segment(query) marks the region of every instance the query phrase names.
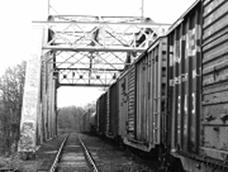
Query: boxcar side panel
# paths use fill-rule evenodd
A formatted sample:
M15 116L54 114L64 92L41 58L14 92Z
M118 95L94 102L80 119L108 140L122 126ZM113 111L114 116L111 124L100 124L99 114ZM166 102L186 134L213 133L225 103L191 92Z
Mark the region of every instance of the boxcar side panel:
M117 137L118 133L119 123L118 124L119 119L119 115L118 100L118 84L117 82L113 84L110 88L110 105L109 103L110 108L109 125L110 127L109 128L108 135L112 137Z
M165 142L165 138L167 133L166 120L166 104L167 94L166 90L167 76L167 43L167 37L163 37L158 40L158 42L152 48L149 52L149 59L150 72L151 74L149 82L150 82L150 94L149 99L151 99L151 110L148 115L151 119L150 127L151 133L152 138L151 138L150 142L153 146L158 145Z
M135 125L136 126L134 138L128 140L131 144L133 146L145 151L149 151L157 145L161 145L161 138L166 136L167 128L165 127L166 123L163 121L166 121L166 91L167 73L166 69L167 63L166 49L167 49L167 37L163 37L156 40L146 52L139 57L135 64L136 72L136 101L135 99L136 104Z
M208 156L212 158L222 160L222 162L228 162L228 94L228 0L215 0L213 1L204 1L203 22L203 72L203 82L202 80L203 88L203 93L202 100L203 98L202 117L202 133L201 152L204 156Z
M98 104L99 108L99 134L101 135L105 135L107 130L107 92L105 93L101 96Z
M159 143L165 144L166 142L166 135L168 131L167 126L167 122L166 124L167 118L166 110L167 92L166 88L167 84L167 38L165 37L161 39L160 44L159 55L160 53L159 64L159 73L160 79L158 83L159 84L158 91L159 92L158 97L159 101L158 106L158 113L160 117L158 121L159 125L158 124L159 132L158 137L160 137L156 143L157 144L161 144Z
M119 104L119 129L118 133L122 138L122 139L126 137L127 133L127 128L128 110L128 73L125 74L119 78L118 82L119 92L118 96L119 100L118 102Z
M197 153L199 146L199 138L200 106L200 83L201 57L200 46L201 32L200 21L201 8L200 3L197 3L182 20L180 24L173 29L168 35L169 45L169 52L168 56L169 60L169 95L171 95L169 102L169 114L172 118L172 149L176 151L182 151L188 153Z
M135 134L136 136L135 130L136 126L135 121L135 103L136 98L135 94L136 88L135 89L136 85L135 79L136 81L135 69L135 65L132 65L129 70L128 79L128 116L127 127L128 137L135 139Z
M136 140L144 142L149 142L148 136L149 124L148 120L149 114L147 107L148 105L148 61L147 55L145 55L140 61L136 63L136 71L137 79L136 81L137 87L136 96L137 94L136 107L136 131Z

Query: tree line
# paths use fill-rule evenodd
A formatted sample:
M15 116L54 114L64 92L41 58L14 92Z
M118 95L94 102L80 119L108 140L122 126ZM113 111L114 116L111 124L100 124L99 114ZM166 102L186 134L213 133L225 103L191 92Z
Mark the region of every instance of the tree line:
M19 138L20 124L22 105L22 100L24 87L26 62L24 60L22 63L12 67L7 68L5 72L0 78L0 141L1 139L0 145L0 149L1 153L7 154L11 154L17 150L17 142Z
M80 132L82 127L82 117L86 112L90 111L91 113L95 111L95 103L90 103L83 107L72 106L60 108L58 110L58 129L59 133L64 132L70 132L75 131Z

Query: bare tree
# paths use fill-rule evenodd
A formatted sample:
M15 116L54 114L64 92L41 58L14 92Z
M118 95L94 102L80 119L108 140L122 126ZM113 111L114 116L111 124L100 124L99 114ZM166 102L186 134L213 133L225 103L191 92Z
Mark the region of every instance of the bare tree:
M0 118L2 125L2 132L3 137L2 139L5 147L5 151L8 152L13 152L16 150L17 142L19 138L19 132L21 115L22 101L24 85L25 75L25 68L26 64L27 63L23 62L22 63L6 70L4 74L0 79L1 104L0 109L1 113L0 114Z

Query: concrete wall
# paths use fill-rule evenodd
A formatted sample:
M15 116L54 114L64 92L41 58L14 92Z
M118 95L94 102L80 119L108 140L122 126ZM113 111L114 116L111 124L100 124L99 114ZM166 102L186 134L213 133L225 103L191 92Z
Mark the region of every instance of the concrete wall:
M38 41L38 45L34 53L32 58L27 62L25 85L23 100L22 115L21 119L20 138L18 145L18 152L36 152L40 144L56 136L57 132L57 127L56 104L56 97L57 77L54 76L54 67L53 63L55 55L53 52L42 54L42 45L45 40L45 35L42 40ZM47 29L43 28L39 28L39 33L46 33Z

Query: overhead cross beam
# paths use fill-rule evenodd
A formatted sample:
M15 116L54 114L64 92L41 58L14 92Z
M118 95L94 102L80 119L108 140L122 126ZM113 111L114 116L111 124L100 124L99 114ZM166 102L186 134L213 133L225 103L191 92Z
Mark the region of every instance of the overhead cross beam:
M49 29L49 38L47 43L43 45L43 51L52 51L55 55L54 66L56 67L54 72L58 73L59 85L95 85L106 86L111 84L118 76L120 72L124 70L125 66L132 62L139 54L147 48L150 43L160 35L164 34L170 25L164 24L154 23L151 19L139 17L92 16L72 15L56 15L49 17L48 21L37 21L33 23L42 23L47 25Z

